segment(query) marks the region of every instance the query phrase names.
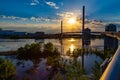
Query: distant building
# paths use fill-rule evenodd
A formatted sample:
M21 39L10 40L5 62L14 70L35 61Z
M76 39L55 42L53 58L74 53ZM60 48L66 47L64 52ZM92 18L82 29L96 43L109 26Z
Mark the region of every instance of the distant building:
M84 31L84 35L90 35L91 34L91 30L89 28L85 28Z
M28 33L29 38L30 37L41 38L45 37L44 36L44 32L37 32L35 33Z
M27 32L14 32L14 35L17 35L23 37L21 36L26 36L27 34Z
M39 37L44 35L44 32L37 32L36 31L35 36L38 36Z
M111 49L116 51L116 50L118 47L118 40L115 38L110 37L106 36L104 38L104 49ZM105 32L111 32L109 33L113 32L112 33L117 31L116 26L117 25L111 24L107 25L105 28Z
M0 36L5 36L14 35L14 31L12 30L0 30Z
M118 31L118 35L120 38L120 31Z
M90 45L91 32L92 31L88 28L85 28L84 31L84 43L82 44L86 45Z
M105 28L105 32L116 32L117 31L116 26L117 25L111 24L107 25Z
M35 35L34 33L28 33L27 36L32 37L36 36Z
M24 36L28 34L25 32L16 32L13 30L0 30L0 36L17 36L15 35L20 36Z

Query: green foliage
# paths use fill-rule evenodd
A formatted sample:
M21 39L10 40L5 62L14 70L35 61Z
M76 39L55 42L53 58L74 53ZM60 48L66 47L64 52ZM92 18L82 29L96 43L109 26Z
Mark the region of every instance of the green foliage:
M55 72L57 73L52 73L52 79L51 80L55 79L56 80L65 80L63 79L70 80L88 80L89 79L87 75L83 75L86 74L85 71L84 67L83 69L80 62L80 61L77 60L77 58L72 59L74 60L67 60L63 61L63 59L60 60L59 58L59 64L57 61L57 65L59 65L59 67L57 66L58 67L60 71ZM52 58L53 57L49 58L49 62L50 61L53 63L51 64L55 64Z
M104 56L107 58L109 58L113 56L115 52L115 50L113 49L107 49L105 50L104 51Z
M93 67L92 67L93 79L94 80L99 80L101 76L101 74L100 67L101 63L98 63L96 60Z
M105 59L107 57L111 57L113 54L114 53L113 50L109 50L101 51L97 49L93 49L83 48L74 49L74 50L72 53L69 49L66 54L68 54L66 55L75 58L72 60L65 60L65 61L60 57L60 53L56 47L51 43L44 44L43 46L43 50L41 52L41 44L39 43L34 43L30 45L28 45L28 44L23 47L19 48L17 51L18 55L17 58L22 59L31 59L36 66L37 66L38 63L39 65L40 57L42 57L46 58L46 64L52 67L51 69L51 71L52 69L50 78L51 80L54 76L54 79L56 76L57 80L63 80L63 76L66 77L66 80L89 80L89 77L85 75L85 69L82 68L80 61L77 60L77 57L83 55L81 54L88 55L89 53L94 54L95 54L100 57L104 57L101 59ZM100 76L101 76L100 69L100 63L99 63L95 61L95 63L93 67L92 68L92 73L94 74L93 79L94 80L99 80ZM60 71L57 70L59 69Z
M69 49L66 53L67 56L76 57L80 56L82 54L82 50L84 49L82 49L76 48L78 49L74 49L72 53Z
M41 52L41 44L39 43L34 43L30 45L25 45L25 46L18 49L17 51L18 55L17 57L20 59L31 59L35 64L39 64L40 59L39 61L40 56L46 58L46 64L51 66L52 67L52 71L51 76L54 77L59 77L56 79L61 80L62 80L64 74L64 76L65 76L67 80L87 80L89 79L88 76L84 75L85 73L85 69L82 68L80 61L77 60L77 57L82 55L83 53L88 55L89 51L93 54L93 53L99 56L99 55L102 56L104 55L104 51L100 51L96 49L87 49L83 48L79 49L81 48L76 49L71 53L69 49L66 54L69 56L75 58L72 60L67 61L61 60L59 59L61 59L60 54L60 53L56 47L51 43L44 44L43 46L43 50ZM96 62L95 63L95 64L93 68L92 69L92 73L94 74L93 78L95 79L93 80L99 80L100 75L101 77L100 70L100 63ZM57 70L60 69L60 72ZM111 52L113 51L109 52L109 53L113 53ZM107 53L106 51L105 53Z
M44 45L44 48L43 53L44 57L59 57L60 55L60 53L56 47L51 43L48 43Z
M41 44L39 43L33 43L30 45L26 44L24 47L20 47L17 51L18 56L16 57L19 59L26 59L24 60L29 59L34 59L42 57L46 57L44 58L49 57L60 57L60 53L56 47L54 47L52 43L48 43L44 45L43 53L41 50Z
M30 45L26 44L24 47L20 47L17 51L18 56L16 57L19 59L32 59L39 58L41 55L41 44L39 43L33 43Z
M78 49L74 49L72 53L69 49L66 53L66 55L71 57L75 57L82 56L82 54L87 55L94 54L100 57L100 58L104 60L104 59L109 58L113 56L115 52L116 51L111 49L110 51L110 49L102 50L98 50L97 48L95 49L89 48L91 49L85 48L76 48Z
M12 62L13 61L7 60L0 58L0 80L14 80L13 77L16 73L16 71L15 67Z
M49 42L50 43L45 44L44 46L44 50L51 52L53 52L54 48L53 44Z
M59 68L60 67L59 62L59 58L53 57L47 57L46 60L46 64L51 66L54 67Z
M92 49L92 53L99 54L103 54L103 51L101 51L97 49L93 50Z
M59 73L58 72L55 76L57 77L57 80L63 80L63 76Z
M77 60L77 58L75 58L71 61L69 61L70 63L65 65L65 67L66 73L65 73L67 80L88 80L88 76L85 76L84 78L83 74L85 74L85 69L82 68L80 61Z

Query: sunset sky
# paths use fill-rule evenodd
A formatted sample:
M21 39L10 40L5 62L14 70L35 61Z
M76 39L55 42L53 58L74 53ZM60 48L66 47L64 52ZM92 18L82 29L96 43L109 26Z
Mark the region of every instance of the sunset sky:
M86 27L88 27L92 29L94 31L104 31L104 26L109 23L112 23L117 24L118 28L120 23L120 5L119 7L120 0L0 0L0 28L7 29L22 31L32 32L39 31L43 31L47 33L55 32L55 33L60 31L60 20L63 20L64 24L64 31L77 31L81 30L81 25L80 20L82 13L82 6L85 5L86 7ZM76 20L77 20L75 24L70 24L66 22L71 18L76 18ZM120 30L119 28L117 29Z

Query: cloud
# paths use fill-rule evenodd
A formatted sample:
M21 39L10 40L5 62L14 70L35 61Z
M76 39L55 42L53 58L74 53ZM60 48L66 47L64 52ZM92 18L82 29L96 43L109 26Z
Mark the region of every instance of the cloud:
M59 8L56 4L57 3L52 2L48 2L46 1L45 3L50 6L56 9L60 9Z
M52 21L53 22L59 22L59 19L57 18L43 17L35 17L33 16L29 18L20 17L14 16L12 16L0 15L0 20L11 20L12 22L12 20L16 21L14 20L19 21L28 21L26 20L31 21L40 22L41 21L48 22Z
M72 17L76 17L76 15L72 12L65 12L61 13L57 13L56 15L57 15L63 19L71 18Z
M0 15L0 19L9 20L7 19L12 20L23 20L24 21L29 19L27 18L20 17L14 16L12 16Z
M24 23L26 24L22 23L8 22L0 22L0 26L2 29L15 30L20 31L31 32L44 31L46 33L56 33L60 32L60 28L59 24L45 23L40 23L36 24L32 23Z
M74 18L72 17L76 18L77 22L75 26L76 26L76 30L79 29L79 31L82 27L81 28L82 24L81 25L82 21L82 18L81 13L79 14L74 13L76 12L61 12L63 13L59 13L55 14L59 16L60 17L62 17L60 18L64 21L64 26L66 26L67 30L70 26L70 25L67 27L68 24L65 24L69 19L70 18ZM99 20L91 20L86 18L85 21L85 27L88 28L89 28L93 31L102 31L103 30L104 32L104 27L107 23L108 25L108 22L104 22ZM74 26L74 28L75 28L75 27Z
M29 22L30 23L37 23L35 24L40 23L59 23L61 21L59 20L61 19L57 18L43 17L35 17L33 16L28 18L15 16L12 16L0 15L0 21L8 21L9 19L10 22L23 23Z
M47 32L47 31L51 26L51 31L54 31L56 28L56 30L58 29L59 31L60 23L60 19L58 18L42 17L34 17L34 16L27 18L23 17L13 16L0 15L0 27L4 27L3 28L7 27L11 28L12 27L17 27L15 28L20 27L24 27L25 29L25 27L29 28L30 27L39 28L44 27L44 31ZM93 31L103 31L104 29L104 27L107 23L108 25L108 22L104 22L99 20L90 20L86 18L85 21L85 27L88 28L89 28ZM74 18L75 14L72 12L65 12L62 14L58 13L57 15L62 16L60 17L64 17L64 31L69 30L71 30L70 26L71 28L72 26L67 24L67 20L68 18L73 16ZM74 29L74 31L79 30L81 30L81 23L78 21L74 27L74 28L71 29ZM120 24L120 22L117 22L117 24Z
M66 11L57 13L55 14L63 19L66 18L76 17L77 18L81 18L82 14L83 13L79 10L75 10L73 11Z
M33 2L29 4L32 6L38 5L36 4L38 3L33 3Z
M29 4L32 6L38 5L39 4L39 0L31 0L33 1Z
M76 12L64 12L60 13L56 13L56 15L57 15L63 19L63 20L66 19L73 18L73 17L77 19L78 20L82 20L82 14L81 13L77 14ZM86 18L85 19L85 23L88 24L100 25L104 25L105 22L98 20L90 20Z
M45 17L47 18L41 17L33 17L33 15L30 19L30 20L38 22L40 21L51 22L51 21L54 22L59 22L61 20L57 18L53 18Z
M110 24L108 22L104 22L100 20L93 20L85 19L85 27L89 28L93 31L101 31L101 32L105 31L105 28L106 24Z

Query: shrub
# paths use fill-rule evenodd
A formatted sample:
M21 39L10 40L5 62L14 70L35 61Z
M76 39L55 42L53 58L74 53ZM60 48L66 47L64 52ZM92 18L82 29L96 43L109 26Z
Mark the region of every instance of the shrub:
M0 80L13 80L13 76L16 74L16 70L14 65L13 65L12 61L8 60L7 60L0 58Z

